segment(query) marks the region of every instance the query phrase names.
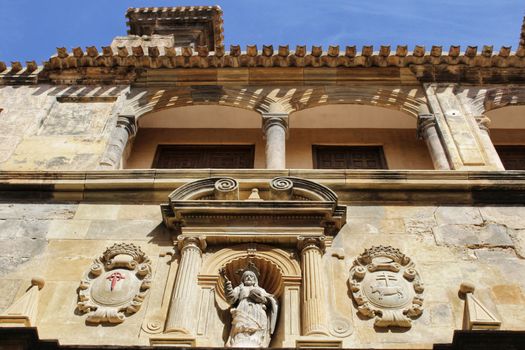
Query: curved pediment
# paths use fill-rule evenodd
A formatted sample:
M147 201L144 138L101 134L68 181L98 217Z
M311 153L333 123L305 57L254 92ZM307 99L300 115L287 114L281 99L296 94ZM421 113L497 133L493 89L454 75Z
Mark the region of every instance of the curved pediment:
M262 186L254 187L250 184L242 184L245 190L251 190L251 192L243 197L240 191L241 186L237 180L229 177L209 177L211 178L202 179L188 183L178 188L169 195L170 201L192 200L291 200L337 202L337 195L331 189L316 182L296 177L276 177Z
M205 232L206 236L227 237L237 243L252 241L254 237L264 234L279 235L284 240L291 242L298 235L291 231L335 235L346 221L346 207L338 205L337 195L329 188L313 181L296 177L277 177L269 181L239 181L230 177L211 177L187 183L169 194L169 203L161 206L164 222L168 227L178 230Z

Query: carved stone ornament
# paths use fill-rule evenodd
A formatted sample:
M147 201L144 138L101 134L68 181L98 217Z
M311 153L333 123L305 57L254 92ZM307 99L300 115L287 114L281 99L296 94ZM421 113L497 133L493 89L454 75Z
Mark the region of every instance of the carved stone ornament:
M358 306L358 312L362 315L368 317L376 317L374 325L378 327L396 326L401 327L411 327L411 318L418 317L422 312L423 294L424 289L423 285L412 261L397 249L392 247L377 246L366 250L354 260L353 266L350 271L350 286L353 297Z
M102 256L96 259L80 284L78 293L79 301L77 305L80 312L88 313L87 322L92 323L122 323L126 317L138 311L150 286L151 272L151 261L135 244L117 243L105 250Z

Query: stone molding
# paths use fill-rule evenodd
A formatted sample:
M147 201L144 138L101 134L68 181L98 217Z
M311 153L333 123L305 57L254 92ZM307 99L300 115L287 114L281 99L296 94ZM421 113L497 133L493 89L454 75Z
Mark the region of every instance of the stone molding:
M338 205L337 195L330 189L313 181L292 177L280 177L259 185L261 196L255 201L248 197L248 193L242 198L223 199L223 195L217 196L217 184L224 183L228 184L228 188L240 188L254 185L241 182L238 185L234 179L226 178L211 178L198 180L180 187L169 195L169 203L161 205L161 209L165 225L179 234L186 232L188 236L197 233L204 235L213 240L229 238L221 232L221 228L227 227L230 233L238 232L244 236L254 238L264 232L282 232L274 239L287 239L300 236L293 231L313 232L319 230L330 235L335 235L346 221L346 206ZM291 194L289 200L275 200L275 184L286 182ZM259 222L264 229L253 228L253 222ZM212 228L205 223L211 219L216 224ZM235 227L231 227L231 222L236 222ZM283 231L282 227L289 228Z

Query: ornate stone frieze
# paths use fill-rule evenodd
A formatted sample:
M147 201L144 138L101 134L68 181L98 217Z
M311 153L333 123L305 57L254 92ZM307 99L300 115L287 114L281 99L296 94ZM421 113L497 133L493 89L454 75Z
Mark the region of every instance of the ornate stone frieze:
M102 256L96 259L80 284L78 294L79 300L77 305L80 312L88 313L87 322L92 323L122 323L126 317L138 311L150 286L151 270L151 261L140 248L133 244L117 243L105 250Z
M402 327L411 327L411 318L417 317L422 313L423 295L424 288L414 264L411 260L397 249L389 246L376 246L366 250L354 260L353 266L350 271L350 283L352 295L358 306L358 310L361 315L368 317L376 317L374 326L381 327L397 326Z

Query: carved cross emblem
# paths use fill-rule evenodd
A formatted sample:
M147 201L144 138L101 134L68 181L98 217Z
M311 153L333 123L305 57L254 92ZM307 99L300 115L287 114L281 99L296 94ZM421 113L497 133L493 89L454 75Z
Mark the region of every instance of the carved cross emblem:
M120 281L121 280L125 279L125 275L124 277L120 272L115 272L106 278L106 279L111 281L111 285L110 290L113 291L113 290L116 285L116 283Z
M377 283L373 285L370 285L371 290L372 294L377 293L378 295L378 299L382 301L385 296L390 296L395 295L399 298L403 298L403 288L397 285L398 279L397 277L384 272L378 275L377 275L375 279Z

